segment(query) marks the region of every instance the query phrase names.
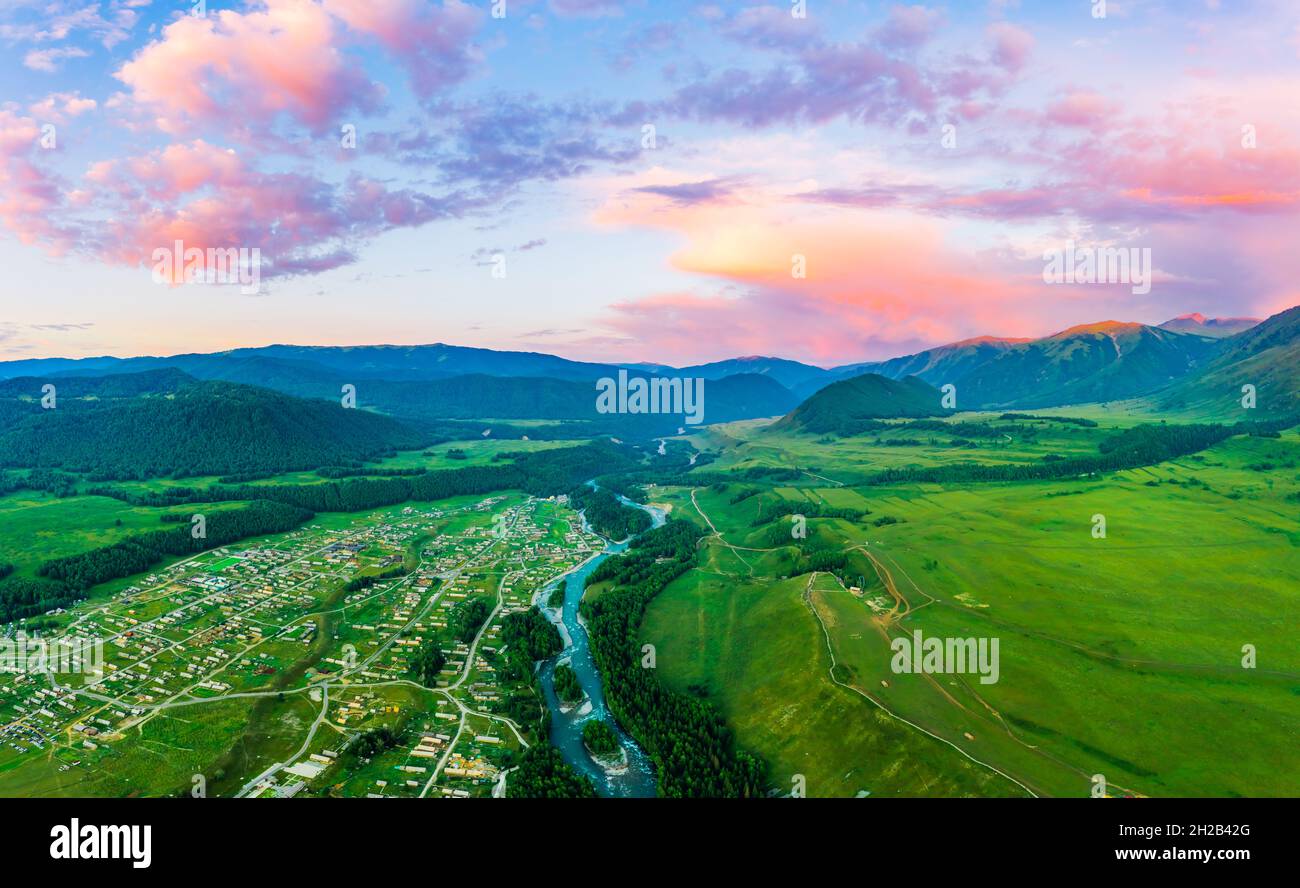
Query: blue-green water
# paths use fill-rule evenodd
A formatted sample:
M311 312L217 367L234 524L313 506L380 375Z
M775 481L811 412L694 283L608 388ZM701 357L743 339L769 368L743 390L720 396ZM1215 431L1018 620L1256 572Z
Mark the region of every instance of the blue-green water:
M567 645L556 657L544 662L540 670L541 683L551 714L551 740L569 763L592 780L599 794L614 797L653 797L656 793L656 780L653 766L647 755L615 721L606 704L601 679L592 657L587 633L578 613L586 579L605 559L625 551L630 541L607 543L604 551L575 571L556 581L565 583L564 605L558 611L544 606L555 583L543 590L538 603L549 618L559 623ZM592 718L602 719L612 727L626 755L627 768L615 773L609 773L592 759L582 739L582 726ZM567 712L563 711L554 689L554 671L557 664L566 662L573 668L585 694L585 699ZM662 526L665 519L664 511L638 504L620 497L624 504L646 510L651 516L654 527Z

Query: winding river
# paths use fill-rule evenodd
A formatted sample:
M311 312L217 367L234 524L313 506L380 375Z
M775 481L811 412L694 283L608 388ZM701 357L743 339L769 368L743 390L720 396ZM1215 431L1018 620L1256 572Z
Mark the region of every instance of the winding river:
M605 549L574 571L559 578L542 590L536 600L539 607L557 625L565 642L563 650L553 658L544 662L540 670L541 683L552 716L550 739L570 764L593 781L599 795L610 797L653 797L656 793L655 772L649 757L615 721L606 704L602 682L591 653L586 628L578 613L586 579L606 558L627 550L630 539L619 543L607 542ZM624 753L626 766L608 770L591 758L582 739L582 726L592 718L604 720L614 731ZM574 669L585 695L581 702L565 710L554 690L554 670L559 663L567 663ZM665 520L664 510L639 504L619 496L624 505L642 509L651 515L653 528L661 526ZM546 606L549 596L559 583L565 583L563 606L558 609Z

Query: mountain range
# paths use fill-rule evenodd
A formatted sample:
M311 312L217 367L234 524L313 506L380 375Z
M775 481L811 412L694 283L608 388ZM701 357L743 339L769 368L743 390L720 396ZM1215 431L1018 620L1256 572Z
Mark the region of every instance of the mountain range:
M1260 323L1258 318L1207 318L1198 312L1183 315L1160 324L1161 328L1177 332L1188 332L1216 338L1221 338L1242 332Z
M1300 305L1273 316L1261 323L1222 340L1222 345L1199 373L1180 380L1151 398L1160 409L1187 412L1213 417L1240 413L1243 386L1253 386L1256 406L1260 414L1282 415L1300 412Z
M750 356L679 368L653 363L620 365L575 361L548 354L435 344L418 346L271 346L159 357L48 358L0 362L0 414L7 436L0 438L0 462L12 464L10 447L43 465L48 459L35 444L12 436L15 422L30 430L42 384L56 382L61 398L79 408L57 423L68 429L96 410L95 400L125 396L148 405L158 421L185 421L196 397L217 395L246 412L239 420L270 434L267 410L277 410L336 431L333 414L313 413L297 403L304 400L337 408L343 385L354 385L360 414L342 422L366 424L375 413L397 421L393 427L355 428L362 444L319 454L341 462L418 438L434 441L479 434L552 438L609 435L645 438L677 433L681 415L599 415L594 411L596 381L626 369L631 376L706 378L705 422L798 414L800 428L835 427L823 413L831 403L859 420L882 415L892 406L900 416L937 415L938 387L954 385L958 409L1034 408L1143 398L1157 408L1228 417L1239 405L1241 385L1256 385L1261 413L1294 412L1300 379L1300 306L1263 321L1184 315L1156 326L1110 321L1073 327L1040 339L978 337L887 360L824 368L783 358ZM269 389L283 398L254 409L249 391ZM830 396L809 407L808 398L829 388ZM510 426L517 420L549 420L547 425ZM296 465L314 460L301 453L287 461ZM203 465L223 471L240 470L208 461ZM336 440L332 431L320 431L322 441ZM837 389L838 383L869 378Z

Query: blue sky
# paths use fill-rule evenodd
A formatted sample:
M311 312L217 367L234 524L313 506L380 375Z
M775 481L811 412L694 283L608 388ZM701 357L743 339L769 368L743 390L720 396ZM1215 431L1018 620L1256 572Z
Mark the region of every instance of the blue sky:
M508 0L499 19L488 2L392 0L280 0L211 4L197 17L189 5L129 0L0 0L5 92L0 104L0 258L8 270L0 319L0 358L184 352L278 343L442 342L547 351L578 358L685 362L764 352L827 364L883 357L980 334L1031 336L1106 318L1158 322L1177 314L1264 315L1300 302L1292 237L1300 204L1300 14L1290 2L1109 2L1099 18L1091 2L870 3L808 0L803 19L791 4ZM1151 248L1156 272L1151 293L1138 296L1125 286L1051 287L1041 280L1044 252L1066 244ZM151 254L179 238L191 246L259 248L264 279L256 296L228 286L153 280ZM356 127L357 147L340 147L342 127ZM806 257L806 277L790 275L792 256ZM494 256L504 256L506 276L493 277Z

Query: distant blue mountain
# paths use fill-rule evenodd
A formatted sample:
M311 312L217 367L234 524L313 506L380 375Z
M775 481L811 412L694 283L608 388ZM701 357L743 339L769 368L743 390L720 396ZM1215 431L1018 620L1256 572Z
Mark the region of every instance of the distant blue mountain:
M751 372L725 373L715 366L711 372L649 364L629 367L573 361L541 353L500 351L435 344L422 346L382 346L330 347L276 345L214 353L135 358L41 359L0 363L0 380L21 378L69 381L109 375L149 377L163 372L182 373L193 379L250 385L300 397L338 401L343 384L355 385L359 406L408 421L543 419L581 423L574 435L606 433L641 437L674 433L683 419L677 416L602 416L595 413L596 382L626 369L631 376L706 377L705 423L783 415L799 401L774 375ZM751 366L740 360L734 367L740 371Z

